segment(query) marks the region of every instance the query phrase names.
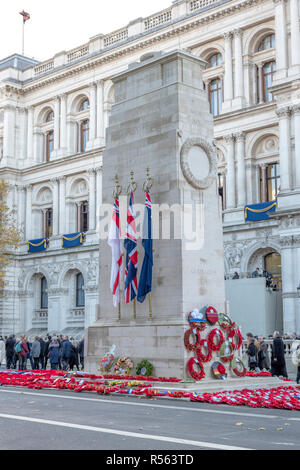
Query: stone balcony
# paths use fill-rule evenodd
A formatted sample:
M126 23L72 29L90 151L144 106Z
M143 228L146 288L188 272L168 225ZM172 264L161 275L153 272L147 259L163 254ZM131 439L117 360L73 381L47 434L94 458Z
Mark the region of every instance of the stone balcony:
M78 307L74 308L69 309L69 313L67 319L67 323L70 324L70 323L75 326L84 326L85 320L85 307Z
M35 311L33 320L32 321L32 325L36 328L44 328L48 323L48 309L41 309Z

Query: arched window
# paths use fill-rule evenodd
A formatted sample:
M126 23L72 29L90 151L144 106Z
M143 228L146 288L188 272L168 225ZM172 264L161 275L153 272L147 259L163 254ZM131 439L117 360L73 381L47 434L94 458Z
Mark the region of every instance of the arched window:
M85 300L84 283L84 279L82 274L80 273L76 275L76 307L84 307L85 305Z
M258 47L258 52L260 52L264 50L269 50L267 49L275 48L275 35L274 33L266 36L260 43Z
M80 105L79 110L80 111L84 111L88 109L89 109L89 101L87 98L83 100Z
M280 254L274 252L269 254L264 257L264 269L267 276L267 286L275 289L282 290L282 265L281 258Z
M40 305L41 303L41 309L48 309L48 293L47 291L48 287L46 278L43 276L41 279L41 292L40 290L41 295L40 300L41 300Z
M223 97L222 86L222 82L220 78L212 80L209 84L209 94L210 110L213 116L217 116L220 114L222 105Z
M218 66L222 64L223 60L221 53L216 53L212 55L211 55L209 59L208 60L208 67L211 68Z
M51 157L51 153L53 152L54 148L54 132L55 131L51 130L46 134L46 162L49 162Z
M86 151L86 146L88 141L89 135L89 119L82 121L80 125L80 150L82 153Z
M47 114L46 121L44 122L48 123L53 121L54 119L54 112L52 110Z
M269 92L269 88L272 86L273 78L274 75L276 71L276 61L272 61L267 63L263 66L263 80L264 100L266 102L272 102L273 100L273 94Z

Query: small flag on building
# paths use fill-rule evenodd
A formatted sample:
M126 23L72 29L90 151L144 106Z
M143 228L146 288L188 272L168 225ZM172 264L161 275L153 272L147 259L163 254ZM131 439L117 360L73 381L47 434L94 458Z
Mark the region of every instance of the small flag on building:
M137 294L137 276L138 260L137 243L137 239L134 208L133 206L134 202L133 193L131 193L127 217L127 221L126 236L124 243L125 249L127 253L126 256L125 279L125 303L128 304L136 298Z
M116 308L120 302L120 281L122 262L122 253L121 234L120 227L119 204L119 200L115 199L113 212L112 217L112 223L110 229L108 240L108 244L111 248L112 252L112 260L111 279L111 283L110 285L113 296L113 304Z
M143 303L146 297L152 290L152 280L153 258L153 251L152 228L152 208L151 199L148 191L146 194L145 208L143 228L143 239L142 243L145 251L145 254L139 281L138 294L137 298L140 303Z
M28 21L30 18L30 14L27 12L25 12L24 9L21 13L20 11L20 15L23 16L23 22L25 25L26 21Z

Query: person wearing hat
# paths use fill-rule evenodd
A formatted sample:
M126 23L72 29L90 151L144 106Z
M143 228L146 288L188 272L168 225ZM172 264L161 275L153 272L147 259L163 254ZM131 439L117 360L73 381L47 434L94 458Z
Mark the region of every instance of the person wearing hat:
M48 351L48 355L50 362L51 370L57 370L58 368L60 356L60 345L56 336L53 336L53 337L49 345Z

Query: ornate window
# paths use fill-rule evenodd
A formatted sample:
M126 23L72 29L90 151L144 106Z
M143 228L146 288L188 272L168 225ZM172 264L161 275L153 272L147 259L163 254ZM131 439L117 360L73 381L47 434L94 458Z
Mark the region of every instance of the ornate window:
M46 134L46 162L49 162L51 157L51 153L53 152L54 148L54 131L52 130Z
M86 146L88 141L89 135L89 120L87 119L83 121L82 121L80 125L80 150L82 153L86 151Z
M275 48L275 34L269 34L271 35L267 35L260 43L257 50L260 52L268 49Z
M261 180L261 201L264 202L272 201L276 200L278 195L280 191L280 163L274 163L268 165L262 169Z
M223 63L223 59L221 53L216 53L212 55L211 55L209 59L208 60L208 67L211 68L216 67L222 64Z
M212 114L214 117L219 115L220 114L223 100L222 81L218 78L213 80L209 83L209 94L210 110Z
M48 309L48 294L47 290L48 288L47 281L45 277L42 277L40 287L41 285L41 289L40 291L41 295L40 299L41 309Z
M44 213L44 236L45 238L49 238L52 237L53 231L53 210L51 209L47 209Z
M84 283L84 279L82 274L80 273L76 275L76 307L84 307L85 305L85 300Z
M79 110L80 111L85 111L89 109L89 101L87 98L83 100L80 105Z
M78 232L87 232L89 227L89 205L87 201L86 201L79 203L78 210Z
M272 102L273 100L273 94L269 92L269 87L272 86L273 77L275 72L276 72L276 62L272 61L267 63L263 66L263 80L264 100L266 102Z
M51 110L47 115L45 122L48 123L53 121L54 119L54 112Z

